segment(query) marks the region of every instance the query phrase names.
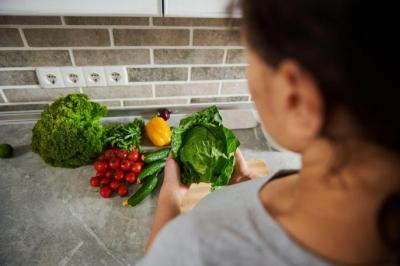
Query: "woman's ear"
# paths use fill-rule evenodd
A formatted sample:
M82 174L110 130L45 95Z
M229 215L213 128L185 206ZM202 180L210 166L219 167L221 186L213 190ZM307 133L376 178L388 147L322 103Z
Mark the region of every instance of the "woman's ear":
M274 83L276 84L275 89L281 91L274 91L279 95L278 99L279 113L281 113L284 124L283 127L286 133L285 139L282 144L292 150L299 152L303 151L305 147L319 135L323 123L324 111L323 99L315 79L294 60L283 60L278 66L275 77Z

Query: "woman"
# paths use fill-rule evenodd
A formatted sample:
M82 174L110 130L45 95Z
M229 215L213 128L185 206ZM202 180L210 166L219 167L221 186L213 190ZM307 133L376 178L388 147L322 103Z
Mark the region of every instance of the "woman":
M300 171L280 174L232 185L210 194L191 213L179 215L179 205L187 189L180 183L179 166L169 157L165 171L165 179L160 192L154 223L145 256L139 265L306 265L351 264L370 265L398 263L400 251L400 196L399 131L394 122L398 120L396 92L397 87L396 68L399 47L395 41L395 7L388 3L383 4L345 0L328 1L264 0L245 0L241 3L243 16L243 38L249 63L248 74L249 88L265 128L280 145L303 155L303 166ZM234 180L247 179L252 176L238 150Z

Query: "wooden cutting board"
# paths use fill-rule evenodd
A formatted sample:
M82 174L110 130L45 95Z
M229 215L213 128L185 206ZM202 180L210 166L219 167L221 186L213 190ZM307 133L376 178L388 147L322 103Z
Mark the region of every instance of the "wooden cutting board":
M210 184L204 183L197 184L192 184L189 190L186 194L181 205L181 211L186 212L190 210L204 197L210 193ZM247 162L249 167L254 174L258 177L264 176L268 175L269 171L267 165L261 160L252 160Z

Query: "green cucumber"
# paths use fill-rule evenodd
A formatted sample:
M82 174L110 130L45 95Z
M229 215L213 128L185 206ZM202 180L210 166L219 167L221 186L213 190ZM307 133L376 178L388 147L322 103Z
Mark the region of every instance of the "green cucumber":
M163 167L165 166L166 162L165 160L158 160L148 165L139 173L138 177L140 181L142 181L146 178L162 170Z
M162 149L147 153L143 156L143 160L145 163L149 163L160 160L165 159L166 159L170 151L170 148L166 148Z
M127 204L131 206L135 206L145 199L157 186L158 182L158 173L156 173L148 178L138 190L127 200Z

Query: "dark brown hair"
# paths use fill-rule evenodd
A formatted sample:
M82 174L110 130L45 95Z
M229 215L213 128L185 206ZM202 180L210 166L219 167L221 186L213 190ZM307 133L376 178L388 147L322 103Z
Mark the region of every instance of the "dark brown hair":
M400 134L398 124L399 106L397 96L399 88L398 69L400 47L398 43L397 10L395 2L340 0L302 0L241 0L240 4L243 16L243 27L249 45L271 66L277 66L282 59L290 58L295 60L311 73L317 81L326 106L325 122L329 124L333 110L339 107L345 108L354 118L370 140L398 154L400 153ZM400 254L400 241L399 222L400 205L399 194L390 195L380 210L377 221L382 239L396 254ZM394 219L398 222L395 230L389 229L388 225Z

